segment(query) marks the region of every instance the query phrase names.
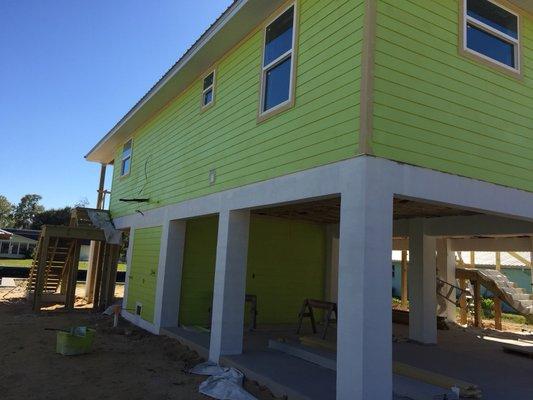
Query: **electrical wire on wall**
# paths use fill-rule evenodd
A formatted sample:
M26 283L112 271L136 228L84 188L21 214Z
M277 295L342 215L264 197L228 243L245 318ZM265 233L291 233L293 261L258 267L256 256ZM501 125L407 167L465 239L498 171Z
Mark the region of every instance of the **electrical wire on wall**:
M140 190L138 195L141 195L146 187L148 180L148 172L147 174L148 166L148 162L149 162L152 155L151 153L150 153L145 161L144 166L144 172L145 178L144 183Z
M152 155L153 154L149 154L144 164L144 182L138 193L138 197L134 198L122 198L118 200L122 202L135 203L148 203L150 200L150 198L144 197L140 197L143 193L147 185L148 181L148 162L149 162ZM136 210L136 212L141 213L139 214L144 215L140 210Z

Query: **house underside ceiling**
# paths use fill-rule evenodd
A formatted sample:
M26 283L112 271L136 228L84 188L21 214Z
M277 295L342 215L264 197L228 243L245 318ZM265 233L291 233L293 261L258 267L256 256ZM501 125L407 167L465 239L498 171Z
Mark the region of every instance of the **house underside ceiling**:
M253 214L270 216L280 218L304 220L320 223L334 224L339 223L340 217L340 197L328 199L303 203L291 204L269 208L256 209L252 211ZM393 219L427 218L476 215L476 213L469 211L447 207L439 205L419 202L411 200L399 199L394 198Z

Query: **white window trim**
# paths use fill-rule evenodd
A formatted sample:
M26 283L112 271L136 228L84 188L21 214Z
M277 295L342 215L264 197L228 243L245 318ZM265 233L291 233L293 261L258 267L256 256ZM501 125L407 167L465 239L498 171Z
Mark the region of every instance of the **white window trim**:
M517 17L517 32L518 40L480 21L468 15L468 0L463 0L463 44L462 46L464 51L474 55L506 69L514 73L521 73L521 45L520 41L521 37L521 24L520 15L514 11L493 0L487 0L502 9ZM471 24L513 45L515 50L514 54L515 58L515 68L469 48L467 39L468 35L468 25Z
M202 96L201 101L202 109L205 109L213 105L215 100L215 91L216 73L216 69L212 70L212 71L205 75L202 81L202 89L205 80L209 75L213 74L213 80L212 84L208 87L202 90ZM210 90L212 90L212 97L210 102L206 104L204 104L205 94Z
M130 175L131 171L132 164L133 144L133 139L131 138L122 143L122 150L120 168L120 177L125 177ZM130 154L128 156L124 157L123 152L124 154L124 146L129 142L131 142L130 150ZM124 163L127 159L130 159L130 165L129 169L127 173L123 173L123 169Z
M267 22L263 30L263 48L261 60L261 77L259 118L263 118L293 103L294 99L295 71L296 50L295 52L297 33L297 20L297 2L293 2L285 7ZM291 49L268 64L269 65L264 66L266 43L266 35L268 27L287 11L292 7L294 8L293 19L293 32ZM265 101L266 77L268 71L282 62L286 60L290 55L291 59L291 69L289 89L289 98L285 101L267 110L264 110Z

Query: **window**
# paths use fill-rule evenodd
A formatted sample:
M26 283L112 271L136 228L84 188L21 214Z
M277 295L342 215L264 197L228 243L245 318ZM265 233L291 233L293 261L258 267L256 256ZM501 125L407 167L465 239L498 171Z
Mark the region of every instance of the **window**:
M125 176L129 174L130 172L131 167L132 145L132 141L130 138L123 146L122 156L121 167L121 176Z
M501 7L491 0L464 0L466 4L464 18L464 49L468 52L508 69L516 71L520 71L519 15Z
M215 74L215 70L208 75L204 78L203 84L202 101L202 107L206 107L212 104L214 100L214 92Z
M265 31L264 52L262 64L262 77L260 114L264 114L271 111L278 109L292 101L294 66L295 21L295 6L292 5L271 23L267 26Z

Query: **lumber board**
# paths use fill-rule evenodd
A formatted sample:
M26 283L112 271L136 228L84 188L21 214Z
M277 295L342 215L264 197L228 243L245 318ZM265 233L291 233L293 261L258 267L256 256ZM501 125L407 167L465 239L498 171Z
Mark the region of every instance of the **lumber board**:
M45 273L46 263L48 256L48 250L50 237L47 234L47 229L46 226L43 230L43 234L41 250L40 254L38 256L35 290L34 293L33 308L35 312L40 312L41 306L41 299L45 281Z
M480 399L482 395L481 391L477 385L464 381L437 373L398 362L393 362L393 373L440 387L450 390L453 387L458 387L460 391L460 398L469 398Z
M106 241L104 231L100 229L89 227L79 226L77 227L65 226L45 225L47 234L51 237L65 238L87 240L102 241Z
M71 310L74 308L75 298L75 294L77 281L78 267L80 252L81 247L79 241L76 240L74 244L74 252L72 260L72 266L70 270L67 288L66 298L65 305L66 309Z

